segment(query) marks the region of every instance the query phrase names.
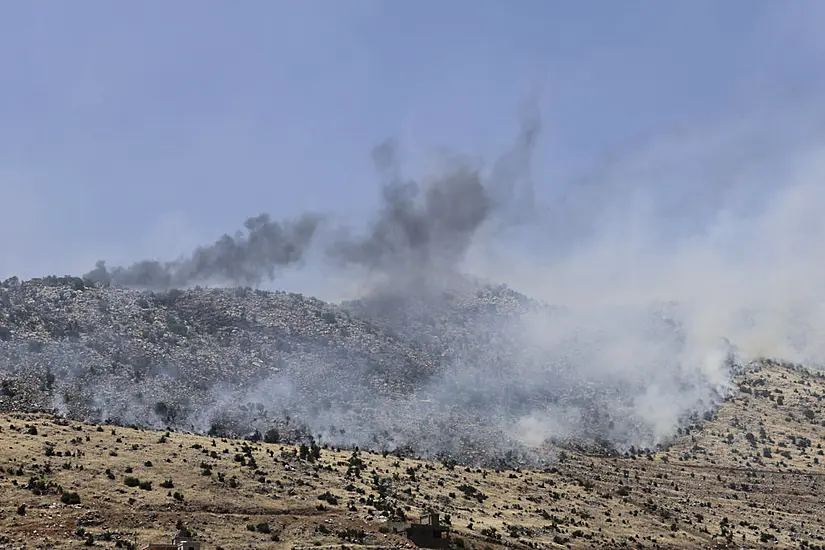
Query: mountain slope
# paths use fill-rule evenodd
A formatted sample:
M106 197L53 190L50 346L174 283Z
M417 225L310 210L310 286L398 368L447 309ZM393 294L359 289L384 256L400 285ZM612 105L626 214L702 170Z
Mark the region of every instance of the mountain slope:
M0 411L57 410L76 420L179 429L232 437L276 428L290 442L320 439L331 444L415 452L426 457L450 457L469 464L538 465L552 457L539 445L545 441L602 449L650 448L667 441L679 426L718 405L728 391L734 364L719 354L712 371L685 350L684 338L666 310L608 312L603 318L580 318L559 308L548 307L510 289L458 278L449 287L384 289L356 301L336 305L296 294L245 289L196 288L155 293L94 284L82 279L49 277L27 281L9 280L0 285ZM637 330L627 340L627 325Z
M7 547L72 548L90 537L98 547L112 547L130 542L166 541L176 532L178 519L208 544L207 548L352 547L409 547L404 537L386 531L387 519L412 518L431 509L449 515L458 547L483 548L488 546L600 548L825 547L825 526L820 513L825 490L825 406L825 378L801 369L766 362L736 376L737 390L715 413L687 428L667 450L610 457L564 451L551 469L488 470L350 450L319 449L317 459L302 459L297 448L283 445L84 424L36 414L7 413L0 417L0 443L6 451L0 456L0 532ZM145 488L127 486L128 476L144 483ZM70 496L61 502L62 493L77 493L78 503Z

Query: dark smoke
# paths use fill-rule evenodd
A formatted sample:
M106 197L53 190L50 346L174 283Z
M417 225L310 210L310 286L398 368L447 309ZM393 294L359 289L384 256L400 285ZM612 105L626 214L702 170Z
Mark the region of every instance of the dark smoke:
M211 245L197 248L190 256L167 262L148 260L139 261L128 267L107 268L104 261L99 261L95 269L83 276L95 282L120 286L160 290L184 287L197 283L216 281L248 286L260 284L263 280L273 280L277 269L300 263L306 254L321 221L319 215L305 214L295 221L280 223L271 220L268 214L262 214L248 219L245 223L246 234L239 232L233 237L227 234Z
M493 230L521 223L532 205L532 188L528 179L529 165L541 125L538 107L534 99L524 103L520 132L512 150L498 159L486 178L480 168L459 161L424 185L400 177L395 143L388 141L373 150L373 160L383 180L381 210L364 237L336 238L326 252L328 258L340 266L358 266L388 276L394 287L408 291L415 285L427 287L434 282L457 273L457 266L484 225L489 224ZM225 235L212 245L197 248L190 256L171 261L141 260L128 267L108 268L103 260L84 277L95 282L123 287L162 290L215 282L246 286L255 286L276 277L278 269L299 264L310 249L322 219L317 214L304 214L295 221L280 223L271 220L266 213L245 221L246 234Z
M532 101L522 116L520 133L513 150L499 159L488 177L484 177L480 168L459 162L425 185L400 177L395 143L389 141L373 150L373 159L385 182L382 189L382 209L364 237L339 239L329 250L330 257L344 265L354 265L388 275L393 282L407 288L412 284L425 284L454 273L481 228L487 223L495 221L501 226L512 225L520 221L532 201L532 190L528 181L523 182L522 203L518 202L517 184L527 176L532 153L540 130L540 116L536 105Z

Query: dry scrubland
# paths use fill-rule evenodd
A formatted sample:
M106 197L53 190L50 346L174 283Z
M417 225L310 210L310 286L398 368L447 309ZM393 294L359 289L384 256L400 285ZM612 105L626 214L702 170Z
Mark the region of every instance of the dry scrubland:
M618 457L586 456L571 450L559 451L557 466L549 471L494 471L350 450L314 449L109 426L94 426L38 414L5 414L0 417L0 530L4 548L130 547L132 540L166 542L182 526L195 532L208 548L383 547L412 546L404 537L387 532L387 518L414 517L432 508L449 516L457 548L517 547L528 548L693 547L825 547L825 379L800 370L770 363L737 378L738 390L713 416L683 431L667 451Z

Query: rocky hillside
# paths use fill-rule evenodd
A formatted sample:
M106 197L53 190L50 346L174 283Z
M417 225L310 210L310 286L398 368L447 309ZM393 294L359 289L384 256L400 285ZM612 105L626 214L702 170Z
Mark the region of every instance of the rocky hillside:
M459 343L470 344L473 331L461 325L502 310L521 307L510 290L480 292L453 310L451 304L430 316L431 324L418 312L415 325L389 323L376 303L352 303L342 307L297 294L246 289L200 289L156 293L89 284L81 278L46 278L27 281L7 280L0 287L0 399L2 410L57 409L73 418L160 427L175 426L196 431L239 435L276 426L287 435L299 436L308 425L330 437L352 438L340 430L358 428L360 416L385 429L414 430L415 426L398 418L374 418L394 410L388 403L416 400L416 393L438 374L443 358ZM444 342L427 332L427 327L436 327ZM378 431L367 430L355 438L360 440ZM334 426L335 419L343 420L345 427ZM381 443L393 444L388 434Z
M0 411L54 410L78 420L181 430L223 436L243 436L275 430L284 441L322 440L332 444L414 452L421 456L454 458L466 463L536 464L549 457L537 445L542 440L604 450L654 446L675 433L677 427L719 404L728 390L699 369L683 368L678 327L660 312L645 313L645 335L670 364L649 363L650 373L604 367L602 328L588 342L583 331L570 337L552 328L565 314L503 286L489 286L468 280L434 291L376 292L358 301L332 304L297 294L237 288L196 288L155 293L114 287L75 277L9 280L0 285ZM668 403L664 417L650 413L650 401ZM545 333L528 337L538 318ZM675 399L660 395L663 388L677 394Z

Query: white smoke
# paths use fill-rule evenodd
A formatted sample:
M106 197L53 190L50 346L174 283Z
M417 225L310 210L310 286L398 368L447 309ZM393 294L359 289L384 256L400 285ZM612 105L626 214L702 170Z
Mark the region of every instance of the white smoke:
M563 204L544 208L545 222L531 228L543 245L509 250L483 243L468 257L467 268L570 312L553 318L541 314L520 320L524 340L545 350L548 371L563 363L569 363L577 383L593 382L620 389L623 399L614 403L611 413L628 406L624 419L644 425L647 436L626 445L665 443L688 414L708 409L731 388L729 353L735 349L741 363L767 357L819 367L825 364L825 217L825 135L793 131L797 116L779 117L764 122L705 127L672 142L665 139L606 170L586 188L572 189ZM537 410L516 424L524 442L565 436L569 429L558 412ZM679 328L678 340L654 329L651 318L665 318ZM519 372L524 384L540 383L536 372ZM623 428L614 424L613 440L621 441ZM574 229L564 231L567 220Z

